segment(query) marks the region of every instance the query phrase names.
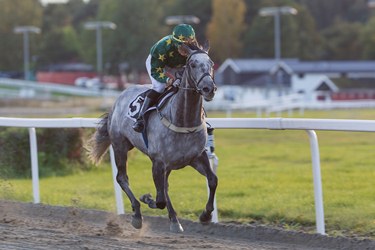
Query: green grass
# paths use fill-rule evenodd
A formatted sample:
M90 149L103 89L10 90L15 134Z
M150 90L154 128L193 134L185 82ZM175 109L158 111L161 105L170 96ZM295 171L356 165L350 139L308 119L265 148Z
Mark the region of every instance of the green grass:
M300 131L248 130L215 129L216 154L219 158L217 201L220 221L233 221L241 223L260 223L313 232L315 228L315 211L310 149L307 132ZM375 133L317 131L320 149L326 229L328 234L335 235L361 236L375 238L375 160L374 153ZM116 211L111 172L109 162L104 162L101 166L88 172L79 172L71 176L44 178L40 181L41 202L56 205L75 206ZM191 168L181 170L172 172L170 179L170 193L173 204L180 217L197 220L207 200L206 179ZM138 151L131 151L129 158L129 174L131 187L137 197L145 193L156 194L152 179L150 161ZM0 180L0 198L23 201L32 201L31 180ZM313 118L356 119L372 119L375 115L375 110L340 110L336 111L307 111L304 117ZM148 215L166 215L166 211L152 210L142 205L143 214ZM255 113L235 113L235 117L254 117ZM124 196L125 212L132 212L128 199ZM223 113L211 113L209 117L224 117ZM300 117L295 111L295 117Z

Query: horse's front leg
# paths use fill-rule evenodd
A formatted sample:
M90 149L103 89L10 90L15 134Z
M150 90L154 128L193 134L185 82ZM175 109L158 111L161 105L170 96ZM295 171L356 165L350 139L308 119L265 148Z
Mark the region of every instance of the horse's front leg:
M166 174L163 163L157 161L153 161L152 170L153 178L156 190L156 197L155 206L160 209L165 209L166 205L165 184Z
M160 209L164 209L166 205L165 186L165 180L166 176L164 168L162 163L158 163L157 161L153 161L152 170L153 178L156 189L156 201L153 199L151 194L145 194L140 197L140 200L146 204L151 208L154 209L158 208Z
M204 151L200 156L193 160L191 164L191 166L195 168L198 172L205 176L206 176L209 188L209 197L207 202L205 211L203 211L199 218L202 224L203 223L208 223L211 221L212 215L211 216L213 209L214 211L214 202L215 194L218 182L218 180L217 176L213 172L206 152Z
M165 183L165 193L167 201L167 206L170 222L170 231L178 233L180 233L184 231L177 217L177 214L174 209L171 202L168 192L169 185L168 182L168 178L171 172L170 170L166 172Z

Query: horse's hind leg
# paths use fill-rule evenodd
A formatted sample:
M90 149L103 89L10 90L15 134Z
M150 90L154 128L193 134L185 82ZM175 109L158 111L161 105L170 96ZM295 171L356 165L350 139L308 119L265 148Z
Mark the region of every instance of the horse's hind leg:
M127 152L134 147L127 140L117 144L113 144L113 148L115 157L115 160L118 171L116 179L120 186L129 198L134 214L132 220L132 225L139 230L142 226L142 217L140 209L140 203L135 197L129 186L129 181L127 173Z
M211 216L213 209L214 211L214 201L218 180L217 176L214 174L211 168L209 160L206 152L205 151L191 163L191 166L195 168L196 170L207 178L209 189L209 197L207 202L205 211L203 211L199 218L202 224L203 223L208 223L211 221L212 215Z

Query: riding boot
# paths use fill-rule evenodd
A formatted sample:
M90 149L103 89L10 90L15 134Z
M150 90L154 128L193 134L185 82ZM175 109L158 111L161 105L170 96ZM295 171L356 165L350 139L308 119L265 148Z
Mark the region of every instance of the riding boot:
M147 109L152 106L160 95L161 94L153 90L151 90L146 97L144 101L141 109L138 116L136 121L132 127L136 132L142 132L144 128L145 124L144 118L144 114Z

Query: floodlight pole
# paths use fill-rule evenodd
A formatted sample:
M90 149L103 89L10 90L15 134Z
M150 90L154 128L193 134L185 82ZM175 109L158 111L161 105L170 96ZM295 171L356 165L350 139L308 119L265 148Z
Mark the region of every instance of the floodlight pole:
M288 6L283 6L281 7L269 7L261 8L259 12L260 17L261 16L273 16L274 18L274 36L275 36L274 40L275 60L279 61L281 57L281 42L280 16L283 15L292 14L290 15L295 15L299 12L296 9Z
M274 25L275 29L274 34L275 38L274 46L275 54L275 58L276 60L280 60L281 56L281 47L280 43L281 39L280 22L280 12L278 11L275 12L274 21Z
M96 42L97 60L97 71L101 74L103 69L103 65L102 60L103 62L102 44L102 34L101 27L98 25L96 28Z
M280 30L281 22L280 17L283 13L284 15L288 14L295 15L299 12L296 9L288 6L283 6L281 7L269 7L261 8L259 11L259 15L262 16L273 16L274 18L274 53L276 64L279 65L281 57L281 28ZM280 97L282 94L282 86L281 81L282 83L281 75L277 72L276 79L276 83L278 87L279 95ZM269 87L267 83L267 90L268 88Z
M23 33L23 44L24 64L24 79L26 80L30 80L31 76L30 78L29 62L30 60L29 43L29 33L34 33L39 34L40 32L40 28L33 26L18 26L14 28L14 33L19 34Z
M108 21L94 21L92 22L87 22L84 24L84 28L90 30L96 30L96 44L97 64L97 72L101 79L103 68L103 62L102 43L102 30L103 28L112 29L112 30L116 29L116 24L113 23Z

